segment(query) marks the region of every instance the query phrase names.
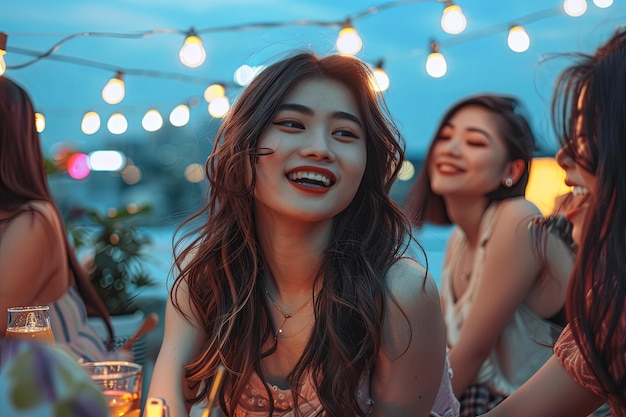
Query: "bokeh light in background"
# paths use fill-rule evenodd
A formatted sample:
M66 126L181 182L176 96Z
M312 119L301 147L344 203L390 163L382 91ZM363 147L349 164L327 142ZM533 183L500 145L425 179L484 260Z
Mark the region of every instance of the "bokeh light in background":
M41 113L37 112L36 114L35 112L35 123L36 129L38 133L42 133L45 129L46 125L46 121L44 115Z
M405 181L410 181L415 176L415 172L416 172L414 164L410 161L406 159L403 163L398 175L398 180Z
M82 153L75 153L68 159L67 166L67 172L70 177L74 179L78 180L86 178L90 174L91 170L89 164L89 158L86 154Z
M121 172L122 179L126 184L131 185L136 184L141 181L142 177L142 172L137 166L133 165L127 165Z
M105 86L102 91L102 97L105 102L109 104L116 104L120 103L123 99L125 95L125 85L123 81L121 72L118 72L116 76L110 79Z
M446 33L453 34L458 34L464 31L467 25L467 21L459 5L451 4L446 6L442 14L441 21L441 27Z
M613 0L593 0L593 2L597 7L601 8L605 8L609 7L613 4Z
M522 26L514 26L510 29L507 41L508 45L511 50L519 53L524 52L529 49L530 44L530 40L529 36L525 30Z
M120 151L104 150L90 152L88 161L89 165L93 171L119 171L126 165L126 157Z
M446 74L447 70L447 63L444 56L438 52L433 52L428 55L426 66L426 70L429 75L434 78L441 78Z
M529 175L529 179L526 191L526 198L532 202L539 208L543 215L549 215L553 211L556 197L568 193L572 188L564 184L565 173L553 157L538 157L532 159Z
M190 111L187 105L182 104L175 107L170 114L169 120L172 125L176 127L180 127L184 126L189 122L190 118Z
M241 86L245 86L249 84L254 78L263 68L262 66L251 67L251 66L244 64L237 68L234 73L234 82Z
M390 80L388 76L385 71L381 68L377 68L373 70L374 79L372 84L375 91L384 92L389 88L390 84Z
M361 39L357 31L353 28L348 26L343 28L339 33L336 43L336 47L339 52L343 54L350 55L356 55L361 49L363 44Z
M147 111L142 120L142 126L145 130L149 132L153 132L158 130L162 127L163 123L163 119L160 113L156 109L152 109Z
M204 173L202 165L197 163L193 163L188 165L184 173L186 179L190 182L194 183L198 183L204 180Z
M582 16L586 12L587 8L587 4L586 0L565 0L563 6L564 10L569 16L576 17Z
M217 118L221 118L225 116L228 112L230 108L230 104L227 96L223 97L219 97L214 99L209 103L208 108L208 113L213 117Z
M128 127L128 123L124 115L120 113L114 113L109 119L107 123L107 127L109 131L113 134L122 134L126 131Z
M213 84L208 87L205 90L203 95L207 103L210 103L213 99L221 97L224 97L226 92L224 86L220 84Z
M174 145L170 144L164 144L158 148L156 155L158 162L166 166L169 166L175 164L179 158L179 154L178 150Z
M96 133L100 128L101 122L100 117L97 112L92 111L88 111L90 112L85 113L82 119L81 126L81 131L85 134L90 135Z

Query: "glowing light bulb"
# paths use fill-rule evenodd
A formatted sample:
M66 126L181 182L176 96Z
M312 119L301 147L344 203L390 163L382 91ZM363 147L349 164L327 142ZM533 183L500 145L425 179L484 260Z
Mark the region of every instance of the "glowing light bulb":
M185 125L189 122L190 116L190 111L187 105L182 104L175 107L170 114L169 120L172 125L176 127L180 127Z
M411 180L414 176L416 171L414 164L408 160L404 160L400 170L398 174L398 180L403 181L407 181Z
M4 59L4 55L6 54L6 51L2 50L0 50L0 76L1 76L5 73L6 69L6 63Z
M209 103L215 98L222 97L225 95L225 89L223 85L219 84L211 84L204 92L204 98L208 104Z
M95 112L91 111L84 114L82 119L81 126L81 131L85 134L90 135L95 133L99 130L101 123L100 116Z
M147 111L142 120L142 126L145 130L149 132L153 132L158 130L162 127L163 123L163 119L160 113L156 109L152 109Z
M109 131L113 134L122 134L127 131L128 124L126 119L124 115L120 113L114 113L109 119L107 123L107 127Z
M512 27L509 32L507 42L509 47L512 51L520 53L525 51L529 48L530 44L530 39L525 29L521 26L517 25Z
M203 47L202 41L192 30L185 40L183 45L179 53L179 57L181 62L186 66L191 68L195 68L200 66L204 62L206 57L206 53Z
M117 72L116 76L110 79L103 89L102 92L102 97L104 101L110 104L117 104L122 101L125 95L125 85L123 79L123 72Z
M593 0L593 2L597 7L602 8L606 8L610 7L613 3L613 0Z
M5 73L6 69L6 64L4 58L5 53L6 55L6 46L7 34L3 32L0 32L0 76L1 76Z
M426 66L426 70L429 75L434 78L439 78L445 75L447 71L447 63L444 56L438 52L432 52L427 59Z
M389 78L383 68L379 66L373 70L373 74L374 78L372 85L375 91L384 92L389 88L390 82Z
M565 13L573 17L578 17L582 15L586 12L587 6L586 0L565 0L563 5Z
M228 97L224 96L225 97L214 98L216 99L212 100L208 107L208 111L211 116L215 118L221 118L225 116L228 112L230 108Z
M466 27L467 23L466 19L460 7L457 5L451 3L444 9L441 20L441 26L443 30L447 33L452 34L458 34L464 31Z
M35 124L37 132L42 133L45 129L46 125L46 121L44 115L40 113L35 113Z
M245 64L235 70L234 75L234 80L237 84L241 86L245 86L249 84L264 67L262 66L257 66L253 67Z
M362 41L358 33L353 27L347 26L342 29L339 33L336 43L336 47L339 52L346 55L355 55L359 52L362 47Z

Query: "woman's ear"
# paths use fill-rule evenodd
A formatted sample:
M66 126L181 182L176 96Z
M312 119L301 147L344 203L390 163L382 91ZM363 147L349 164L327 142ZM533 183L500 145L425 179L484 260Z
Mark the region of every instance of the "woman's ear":
M519 181L523 174L526 166L526 164L522 159L518 159L513 161L508 162L507 167L505 171L505 176L502 181L502 183L505 183L507 178L510 178L513 182L514 185Z

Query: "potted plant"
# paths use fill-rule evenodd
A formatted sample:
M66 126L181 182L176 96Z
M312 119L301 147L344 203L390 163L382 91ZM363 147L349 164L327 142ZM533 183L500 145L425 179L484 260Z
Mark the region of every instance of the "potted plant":
M137 303L137 297L143 288L156 285L144 268L147 247L151 242L150 238L140 232L134 222L135 217L151 210L150 206L128 205L119 209L109 209L105 215L96 210L87 208L72 209L67 224L70 239L77 250L88 252L83 263L88 271L92 283L109 311L116 336L115 347L120 347L133 335L144 319L144 314ZM102 321L96 318L90 318L90 323L104 339L106 335L105 327ZM132 347L136 357L143 354L140 340ZM77 221L87 219L88 223Z

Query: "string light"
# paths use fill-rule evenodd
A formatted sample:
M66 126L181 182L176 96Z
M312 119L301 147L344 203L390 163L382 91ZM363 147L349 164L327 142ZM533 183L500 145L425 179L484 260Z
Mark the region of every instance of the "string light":
M193 28L189 32L179 53L180 61L186 66L192 68L196 68L203 64L206 58L206 53L204 49L202 41Z
M467 25L467 21L460 7L449 0L446 0L446 6L442 14L441 21L441 26L444 31L450 34L458 34L464 31Z
M362 41L357 31L351 25L350 20L344 24L344 26L340 31L336 43L336 50L342 54L355 56L361 49L362 47Z
M446 74L447 70L447 63L444 56L439 52L439 46L437 42L431 40L430 48L431 52L428 56L426 64L426 70L429 75L434 78L438 78L442 77Z
M45 130L46 124L45 116L41 113L37 112L35 114L35 123L36 129L38 133L42 133Z
M127 121L124 115L120 113L114 113L109 119L107 123L107 127L110 133L119 135L125 133L128 127Z
M602 8L606 8L610 7L613 3L613 0L593 0L593 2L597 7Z
M81 131L87 135L91 135L97 132L100 128L101 122L99 114L93 111L88 111L90 112L85 113L82 119L81 126Z
M175 107L170 114L169 119L171 124L176 127L181 127L185 125L189 122L190 116L190 111L187 105L182 104Z
M123 99L125 95L125 85L123 79L123 72L119 71L116 74L116 76L110 79L105 86L102 91L102 97L104 101L110 104L116 104L120 103Z
M142 120L142 126L145 130L149 132L153 132L158 130L162 127L163 123L163 119L160 113L156 109L152 109L147 111Z
M373 73L374 79L372 85L375 91L384 92L389 88L390 84L390 80L383 68L383 60L379 60L375 66Z
M240 86L247 86L254 78L263 68L262 66L254 67L244 64L235 70L234 75L234 82Z
M586 0L564 0L563 8L566 14L573 17L578 17L584 14L587 9L587 5Z
M204 98L208 104L209 103L214 99L220 97L224 97L226 93L225 87L221 84L213 84L208 87L207 88L204 93Z
M0 76L1 76L5 73L6 69L6 63L4 57L6 53L6 48L7 34L2 32L0 32Z
M426 0L395 0L359 11L341 20L324 22L307 20L299 20L291 22L259 23L220 27L214 27L196 31L193 28L185 32L179 30L161 29L129 34L89 32L82 32L67 36L45 52L38 52L14 47L6 48L7 34L0 32L0 75L6 70L21 69L43 59L48 59L108 70L116 70L112 64L92 61L81 58L61 55L55 52L64 42L84 36L90 36L124 38L143 38L158 34L186 34L185 43L196 50L195 66L201 65L206 56L199 34L212 32L259 29L300 25L312 25L330 27L341 27L335 46L338 52L353 55L359 52L363 46L361 38L352 25L353 21L379 12L385 9L407 4L421 2ZM210 111L217 117L223 117L230 107L229 99L225 95L225 86L231 84L227 82L217 83L186 74L177 74L160 71L128 69L119 69L116 76L109 81L113 90L117 89L117 97L109 101L103 88L103 98L110 103L119 103L125 96L123 76L128 74L181 80L210 86L205 93L205 99L214 101L208 90L218 83L224 88L224 96L216 103ZM436 78L444 76L447 71L447 63L439 48L455 45L485 37L502 31L504 25L501 23L464 35L447 38L440 43L432 42L426 66L429 75ZM571 16L579 16L585 13L587 5L585 0L564 0L561 6L533 13L516 19L524 24L565 13ZM449 0L432 0L445 4L441 20L442 27L447 33L458 34L465 30L467 21L460 7ZM246 86L263 67L253 67L243 64L235 73L234 82L240 86ZM513 33L529 45L530 38L522 26L508 25L509 31L508 42L511 49L515 51L525 50L529 47L513 46ZM182 126L189 122L189 107L182 105L176 107L170 114L170 122L175 126ZM80 126L85 134L92 134L98 131L100 126L99 116L94 113L88 119L86 113ZM11 54L15 53L34 56L32 60L16 65L5 65L4 56L7 50ZM374 88L382 87L390 79L381 68L373 68L377 78ZM593 0L594 4L601 8L610 7L614 0ZM349 47L343 47L345 36L352 40ZM126 131L127 123L124 117L124 127L121 131ZM409 54L414 55L420 50L411 50ZM89 127L86 120L90 120Z
M208 108L208 112L212 117L217 118L223 118L227 114L230 109L230 105L228 97L224 96L215 98L209 103Z
M529 49L530 44L530 40L529 36L523 27L518 25L513 25L509 31L507 42L509 47L512 51L520 53L525 51Z

